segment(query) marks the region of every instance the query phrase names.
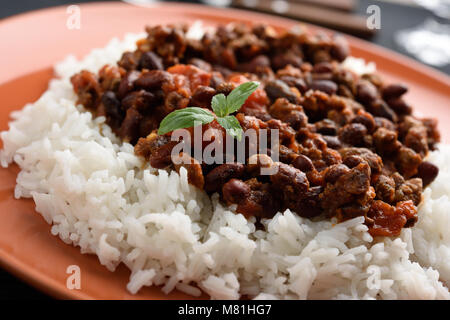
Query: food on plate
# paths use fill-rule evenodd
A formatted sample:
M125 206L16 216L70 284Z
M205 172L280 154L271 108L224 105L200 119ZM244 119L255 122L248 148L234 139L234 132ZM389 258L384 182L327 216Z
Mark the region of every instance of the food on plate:
M181 110L179 118L188 119L196 110L204 132L213 127L215 138L223 139L227 132L213 113L213 97L232 95L245 84L260 82L232 112L243 130L278 130L279 161L269 164L277 167L277 173L262 177L257 164L249 164L250 154L243 162L235 161L208 164L200 159L188 166L189 182L211 194L218 192L225 203L237 205L237 211L247 217L272 218L277 212L289 209L304 217L337 216L339 222L363 215L372 236L398 236L403 227L412 227L417 219L417 207L421 201L423 187L432 182L439 172L437 166L423 160L440 139L436 119L420 119L412 115L412 107L401 98L409 89L401 84L387 84L375 75L357 75L345 69L341 63L349 54L348 44L341 38L307 34L277 33L268 26L222 28L197 40L188 39L186 27L147 27L147 37L138 42L136 51L124 53L116 65L106 65L96 74L84 70L70 78L79 102L96 116L105 116L108 124L121 139L134 145L136 154L146 159L154 168L173 169L172 150L177 143L169 136L177 126L161 133L161 121L169 114L168 123L174 123L177 112ZM202 143L202 152L214 141Z
M147 27L145 35L130 35L123 41L114 40L104 49L95 51L80 62L71 57L54 68L59 78L52 80L47 92L35 103L14 114L9 130L0 134L4 144L0 159L4 167L15 161L20 167L15 194L17 198L33 198L38 212L52 225L51 232L67 243L80 247L82 253L94 253L111 272L122 262L132 271L127 290L135 294L144 286L161 285L164 294L176 289L198 297L202 291L217 299L257 298L265 299L449 299L450 270L449 193L444 183L449 172L450 148L441 143L436 119L416 116L413 108L404 97L408 90L406 85L385 82L372 67L351 56L345 37L311 32L301 28L285 31L262 25L230 24L208 29L175 25ZM201 157L214 144L220 161L212 163ZM260 150L262 133L266 133L269 147ZM194 152L174 151L182 142ZM244 145L242 159L234 145ZM256 140L248 138L251 131L258 133ZM183 128L188 135L174 138Z

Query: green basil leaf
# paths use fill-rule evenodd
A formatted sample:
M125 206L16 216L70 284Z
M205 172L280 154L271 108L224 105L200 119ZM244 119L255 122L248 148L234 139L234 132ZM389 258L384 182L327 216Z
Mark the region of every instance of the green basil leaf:
M227 97L227 115L235 112L241 108L241 107L252 93L259 87L259 83L254 81L250 81L240 85L231 92Z
M227 100L224 94L217 94L212 98L211 105L214 112L218 117L222 117L227 115Z
M179 109L170 113L161 121L160 126L158 132L159 136L178 129L192 127L197 123L206 124L212 122L214 119L214 115L210 112L204 109L196 107L186 107L188 108Z
M239 141L241 141L242 137L243 130L238 120L233 116L227 116L225 117L219 117L216 119L219 124L224 128L225 128L227 133L231 136L235 138Z

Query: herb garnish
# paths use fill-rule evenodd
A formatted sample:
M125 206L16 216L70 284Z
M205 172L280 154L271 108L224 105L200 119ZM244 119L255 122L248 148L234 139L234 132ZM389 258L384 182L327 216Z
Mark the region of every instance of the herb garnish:
M237 87L227 96L223 94L217 94L212 98L211 105L215 115L205 109L197 107L189 107L173 111L162 120L159 127L158 134L162 135L177 129L192 127L196 124L207 124L215 120L224 128L229 135L235 138L239 141L241 140L243 131L237 118L231 114L239 110L248 98L259 86L258 82L251 81L242 84Z

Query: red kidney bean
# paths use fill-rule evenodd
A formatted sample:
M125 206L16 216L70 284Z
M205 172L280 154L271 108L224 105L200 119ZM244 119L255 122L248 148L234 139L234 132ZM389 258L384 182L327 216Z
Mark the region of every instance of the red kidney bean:
M172 75L169 73L165 71L159 70L150 70L152 71L142 73L139 78L135 81L135 85L142 88L149 90L161 88L162 85L167 82L172 81Z
M337 84L332 81L328 80L313 80L309 86L309 89L316 90L324 92L329 95L335 94L337 91Z
M405 102L402 98L394 98L387 100L387 103L396 113L404 115L410 115L412 112L412 107Z
M201 86L197 87L191 99L191 103L193 106L202 107L210 107L212 98L216 94L216 90L210 87L206 86Z
M422 179L424 187L429 185L437 176L439 172L439 168L433 164L427 161L424 161L419 165L418 170L418 176Z
M397 122L398 117L397 116L395 112L389 107L389 105L381 99L378 99L374 101L370 107L370 110L373 115L385 118L393 122Z
M357 146L361 146L364 142L364 137L367 133L367 129L363 124L357 123L352 123L346 125L339 130L339 138L342 142Z
M139 68L141 69L156 70L163 70L164 68L164 64L163 66L162 60L158 55L151 51L148 51L143 53L139 61Z
M251 190L249 186L241 180L235 179L231 179L231 180L224 184L222 188L222 192L224 200L230 203L237 203L237 204L241 202L250 196Z
M245 168L244 164L238 163L226 163L221 165L220 165L212 170L206 175L205 180L205 191L210 192L214 192L219 191L221 187L228 181L232 179L239 178L244 174Z
M120 124L124 117L124 112L122 111L120 102L116 97L115 93L111 91L108 91L103 94L101 100L105 108L106 115L113 121L115 125L120 125Z
M367 105L371 104L377 99L378 93L377 89L373 84L368 81L362 81L357 84L357 91L356 98L361 102Z
M273 80L269 82L265 85L265 90L270 99L274 101L279 98L286 98L289 102L294 103L296 103L298 98L297 97L290 89L290 88L286 83L281 80Z
M122 79L119 85L117 96L120 100L121 99L127 95L128 93L134 89L134 84L135 80L137 80L141 73L138 71L133 70L133 71L128 72Z
M307 156L303 155L299 155L292 163L293 166L303 172L307 172L311 171L315 169L313 164L311 160Z
M331 73L333 70L332 64L328 62L320 62L322 63L315 64L312 71L314 73Z
M307 90L308 89L306 84L304 80L303 79L291 76L283 76L279 78L281 80L287 84L288 86L297 88L301 93L305 93Z
M398 98L404 94L408 91L408 87L406 85L402 84L392 84L387 86L382 90L383 98L386 100Z
M344 37L340 36L338 36L334 38L334 42L330 50L331 56L340 62L345 60L350 53L350 49L347 41Z
M336 150L341 148L342 146L342 145L338 137L336 136L329 136L325 135L321 138L323 138L327 144L327 147L331 148Z

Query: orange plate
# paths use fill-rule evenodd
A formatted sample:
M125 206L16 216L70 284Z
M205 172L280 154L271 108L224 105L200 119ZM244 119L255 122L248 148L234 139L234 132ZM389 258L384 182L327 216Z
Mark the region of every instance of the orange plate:
M21 108L25 103L35 101L45 90L52 75L51 66L71 53L80 57L97 47L105 46L109 39L122 36L128 32L141 32L146 24L184 22L191 23L199 18L207 25L237 21L249 23L266 23L279 28L289 28L297 23L291 20L238 10L213 8L204 6L172 3L156 5L150 8L142 8L120 3L94 3L81 6L81 30L71 30L65 27L68 15L66 6L38 11L17 16L0 21L0 51L4 65L0 74L0 94L1 100L0 131L7 130L10 112ZM33 200L15 200L13 195L16 176L18 172L17 165L0 171L0 262L2 266L38 288L58 298L107 299L184 299L189 297L179 292L174 292L167 296L162 293L159 288L145 288L134 296L126 291L129 272L122 264L114 274L105 269L94 255L82 255L77 248L65 244L50 234L50 227L34 209ZM450 139L450 113L448 109L450 82L448 77L400 55L354 38L348 37L354 55L376 63L379 71L389 81L400 81L408 84L411 89L406 98L418 111L427 116L439 118L444 141ZM66 270L69 265L78 265L81 269L81 290L67 290L66 285Z

